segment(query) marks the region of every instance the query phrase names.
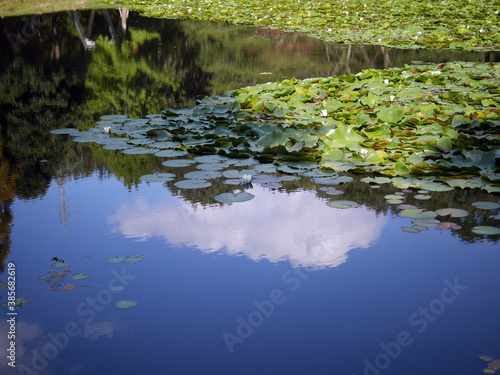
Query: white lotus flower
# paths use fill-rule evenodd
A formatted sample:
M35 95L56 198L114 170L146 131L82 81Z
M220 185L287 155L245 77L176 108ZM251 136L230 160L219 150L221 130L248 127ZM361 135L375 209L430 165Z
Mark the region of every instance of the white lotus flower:
M106 132L107 134L111 133L111 127L104 127L103 129L105 134Z
M396 96L392 95L390 97L390 101L393 102Z
M365 160L369 152L368 149L360 149L359 153L360 155L363 159L364 160Z
M241 175L240 179L242 182L242 183L246 184L251 182L253 177L251 174L244 174L242 175Z
M326 117L328 115L328 111L325 109L324 108L321 112L321 116Z

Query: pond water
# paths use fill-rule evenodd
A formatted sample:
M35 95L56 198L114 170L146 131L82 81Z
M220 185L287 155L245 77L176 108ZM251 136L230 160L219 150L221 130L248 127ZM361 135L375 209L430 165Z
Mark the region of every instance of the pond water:
M485 355L500 359L500 235L476 235L471 228L481 225L498 227L498 208L484 209L471 205L477 201L499 202L499 197L476 189L429 193L431 199L417 200L414 191L403 192L404 202L430 211L450 207L467 210L466 217L438 216L439 221L455 222L462 229L440 229L432 225L418 234L403 231L413 220L402 216L397 204L389 204L384 196L402 191L386 183L376 189L353 176L355 182L335 186L340 195L331 195L307 176L287 177L276 172L247 186L225 184L222 177L214 178L207 189L180 189L174 184L202 162L183 167L169 167L161 164L170 158L151 155L126 155L92 143L75 143L69 135L50 134L53 129L72 127L84 130L94 127L101 116L116 114L139 118L170 108L194 106L196 99L248 85L291 77L300 78L358 73L361 69L400 66L410 62L499 61L498 53L479 53L387 50L379 46L351 46L330 44L302 35L255 28L187 21L146 19L136 14L109 10L112 28L106 22L106 13L93 11L0 19L0 103L1 282L2 322L0 326L1 374L202 374L479 374L488 364L477 357ZM16 297L28 298L11 312L6 305L8 274L15 272ZM255 196L247 202L222 203L214 198L219 194L239 190ZM139 177L159 171L175 174L171 182L145 182ZM355 207L343 209L326 205L336 199L355 201ZM118 301L134 301L128 309L117 308ZM5 356L14 341L15 359Z

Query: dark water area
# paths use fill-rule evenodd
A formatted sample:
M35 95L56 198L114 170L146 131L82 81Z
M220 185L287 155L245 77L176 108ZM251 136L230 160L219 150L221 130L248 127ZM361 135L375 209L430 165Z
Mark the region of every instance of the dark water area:
M92 143L75 143L70 136L50 134L50 130L69 127L85 130L95 126L101 116L117 114L139 119L169 109L194 105L199 98L254 84L285 79L354 74L364 69L398 67L405 64L456 61L500 61L499 53L442 52L386 49L380 46L330 44L304 35L249 27L180 20L148 19L127 11L109 10L109 23L103 10L0 19L0 344L1 374L316 374L481 374L487 363L477 358L483 354L500 359L500 256L499 235L488 236L472 233L474 225L498 226L498 209L478 209L470 203L480 201L499 202L499 196L472 189L430 193L430 200L418 200L414 191L405 193L404 202L429 210L451 207L467 210L469 215L462 218L438 217L461 225L461 230L432 228L417 234L400 230L412 223L383 197L401 190L385 183L376 190L355 177L354 183L337 186L343 199L357 202L354 208L338 209L327 206L332 197L308 177L280 181L280 186L254 182L248 190L256 197L248 202L222 204L213 198L230 187L219 177L206 189L180 190L172 182L146 183L139 178L147 173L168 172L179 178L202 163L180 168L164 167L165 159L152 155L126 155ZM15 281L15 296L29 299L11 310L7 303ZM134 301L137 306L122 310L115 305L120 301Z

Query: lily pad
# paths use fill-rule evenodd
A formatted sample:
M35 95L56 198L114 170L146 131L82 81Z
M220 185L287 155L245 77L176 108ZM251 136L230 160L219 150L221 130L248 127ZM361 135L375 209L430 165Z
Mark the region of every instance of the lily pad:
M442 229L453 229L457 230L462 228L461 226L455 223L451 222L442 222L437 225L437 228Z
M420 231L422 230L417 227L401 227L402 230L409 233L417 233L422 232Z
M76 289L76 285L75 284L67 283L63 285L57 290L64 291L71 291Z
M119 263L123 262L124 258L119 256L115 257L111 257L106 259L108 262L113 263Z
M195 163L195 161L188 159L171 159L173 160L168 160L163 162L162 165L169 167L186 167L194 163Z
M327 202L327 205L331 207L336 208L345 209L354 207L358 205L358 203L353 201L345 200L335 200L337 201L333 201Z
M444 208L446 209L442 209L436 210L436 213L440 216L446 216L450 215L452 217L456 218L465 217L469 214L466 210L453 208Z
M473 202L472 205L477 208L480 209L487 210L491 210L495 209L500 208L500 204L499 203L491 202Z
M90 276L88 274L78 273L79 274L75 274L70 278L73 280L81 280L86 279Z
M133 147L131 148L123 149L122 152L124 154L148 154L152 153L153 150L149 148L141 147Z
M187 179L199 179L204 180L217 178L222 176L222 173L217 171L192 171L194 172L189 172L183 175Z
M481 360L486 361L484 362L489 362L493 360L495 358L486 355L482 355L478 357Z
M420 219L433 218L437 216L436 212L431 211L427 211L420 209L407 209L400 212L400 215L404 217L415 219Z
M402 210L409 209L416 209L417 207L413 205L409 204L402 204L397 207L397 208Z
M211 183L205 180L199 179L186 179L188 180L183 180L175 182L174 185L182 189L194 189L205 188L211 186Z
M172 150L166 149L168 150L162 150L157 152L156 151L154 155L158 157L174 157L183 156L188 154L188 152L184 150Z
M127 256L124 260L125 263L127 263L131 264L136 263L147 257L146 255L138 255L140 256L133 257Z
M172 181L176 176L175 174L171 173L160 173L156 174L148 174L140 177L141 180L145 182L165 182Z
M139 304L135 301L127 300L121 300L116 303L116 307L120 309L124 309L125 310L134 307L135 307Z
M344 193L344 192L335 188L331 186L323 186L325 187L321 187L320 190L323 191L328 194L333 195L340 195Z
M417 194L414 197L414 199L421 200L428 200L432 198L433 197L429 195Z
M255 196L252 194L245 192L240 192L236 194L229 192L227 193L223 193L216 196L215 197L216 200L220 202L227 203L244 202L253 199Z
M500 228L489 226L476 226L472 228L472 232L477 234L484 235L499 235L500 233Z
M20 297L16 297L14 301L15 307L20 307L25 304L29 304L31 302L28 298Z
M416 219L412 221L412 222L414 226L415 226L436 227L440 222L439 220L435 219Z
M70 266L70 264L66 262L54 262L52 265L53 268L59 268L63 269L71 267Z

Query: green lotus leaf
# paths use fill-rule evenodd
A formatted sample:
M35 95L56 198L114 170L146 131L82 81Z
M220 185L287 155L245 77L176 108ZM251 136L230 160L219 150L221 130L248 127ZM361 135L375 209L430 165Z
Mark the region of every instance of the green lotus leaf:
M385 203L392 204L400 204L404 202L402 199L389 199L385 201L387 202Z
M166 149L168 150L162 150L155 153L154 155L158 157L174 157L183 156L187 154L188 154L188 152L184 150L170 150Z
M441 183L431 182L425 182L420 185L420 187L425 190L436 192L449 191L453 190L453 188L449 186L445 185Z
M175 174L169 173L159 173L157 174L151 174L145 175L140 177L141 180L147 182L166 182L171 181L176 177Z
M132 307L135 307L139 304L135 301L127 300L121 300L116 303L116 307L120 309L124 309L124 310L128 309Z
M235 166L245 167L248 166L254 166L259 164L259 162L257 159L249 158L247 159L238 160L238 161L232 164Z
M479 209L487 210L491 210L495 209L500 208L500 204L495 202L473 202L472 205L473 206Z
M243 202L248 201L256 197L252 194L245 192L241 192L236 194L229 192L227 193L223 193L216 196L215 197L216 200L223 203L228 203Z
M118 292L122 291L125 287L120 285L121 286L117 285L114 285L109 288L111 292Z
M344 209L351 208L358 205L356 202L347 200L338 200L334 201L331 201L327 202L327 205L334 208Z
M66 269L70 267L70 264L66 262L54 262L52 265L53 268L57 268Z
M377 113L377 118L382 121L392 124L399 122L404 118L405 114L401 107L400 107L396 105L391 105L390 107L384 108Z
M409 233L417 233L421 232L421 228L420 230L419 227L415 227L416 226L412 227L401 227L402 230Z
M27 304L29 304L31 302L28 298L20 297L16 297L14 301L15 307L22 307L22 305Z
M472 232L477 234L484 235L500 235L500 228L496 227L488 226L476 226L472 228Z
M127 263L131 264L136 263L140 261L146 257L145 255L141 255L139 256L133 257L127 256L124 260L125 263Z
M206 164L200 164L196 166L197 169L205 171L219 171L228 167L228 165L224 163L208 163Z
M453 208L443 208L445 209L440 209L436 210L436 213L440 216L446 216L450 215L451 217L458 218L468 216L469 213L466 210Z
M328 194L333 195L340 195L344 193L344 192L335 188L331 186L323 186L325 187L321 187L320 190L323 191Z
M327 185L336 185L348 183L352 182L354 180L352 177L348 176L335 176L333 177L315 177L312 179L315 183Z
M489 362L493 360L494 360L494 358L486 355L483 355L478 357L481 361L482 360L486 362Z
M416 219L412 221L412 222L414 226L418 226L433 227L437 226L440 222L439 220L433 219Z
M172 159L170 160L169 160L162 162L162 165L169 167L186 167L191 165L192 164L196 163L195 161L188 159Z
M287 175L289 176L282 176L280 177L280 181L294 181L299 179L299 177L297 176L293 176Z
M433 211L426 211L422 209L405 209L407 210L402 210L400 213L401 216L414 219L424 219L433 218L437 216L437 214Z
M222 176L222 173L218 171L192 171L194 172L189 172L183 175L187 179L199 179L204 180L218 178Z
M486 368L488 369L484 369L481 371L485 374L495 374L496 372L494 370L490 369Z
M385 195L384 198L387 200L400 200L401 198L401 196L400 195L390 194L389 195Z
M123 262L124 258L119 256L115 257L111 257L106 259L108 262L113 263L119 263Z
M231 185L239 185L243 182L238 178L238 179L233 178L235 179L227 179L223 181L224 184Z
M186 179L188 180L183 180L175 182L174 185L182 189L194 189L205 188L211 186L211 183L205 180L201 179Z
M414 199L421 200L428 200L432 198L432 196L428 195L420 194L418 194L414 196Z
M495 215L490 215L490 218L498 220L500 220L500 213Z
M150 153L154 152L154 150L149 148L141 147L134 147L130 148L124 149L122 151L123 154L150 154Z
M78 273L79 274L75 274L70 278L73 280L81 280L86 279L90 276L88 274Z
M405 209L416 209L417 207L413 205L409 204L400 204L402 205L398 206L398 209L404 210Z

